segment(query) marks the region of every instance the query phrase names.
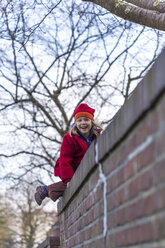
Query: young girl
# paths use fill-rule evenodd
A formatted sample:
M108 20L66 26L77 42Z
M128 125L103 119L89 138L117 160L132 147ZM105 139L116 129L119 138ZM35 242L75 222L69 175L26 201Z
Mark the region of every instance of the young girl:
M41 186L37 187L35 195L35 199L38 205L41 205L42 201L47 197L50 197L54 202L62 195L66 188L68 183L73 176L81 161L92 141L97 138L101 131L101 127L94 122L94 114L95 110L84 103L82 103L75 109L73 114L75 122L70 132L65 135L63 139L60 152L60 156L56 162L54 169L54 175L60 177L62 181L52 184L48 186Z

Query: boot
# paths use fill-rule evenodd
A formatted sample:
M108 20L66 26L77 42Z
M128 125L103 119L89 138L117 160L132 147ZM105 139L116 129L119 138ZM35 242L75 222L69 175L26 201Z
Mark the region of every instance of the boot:
M36 188L35 199L35 200L39 206L40 206L43 200L47 197L48 197L48 193L47 186L39 186Z

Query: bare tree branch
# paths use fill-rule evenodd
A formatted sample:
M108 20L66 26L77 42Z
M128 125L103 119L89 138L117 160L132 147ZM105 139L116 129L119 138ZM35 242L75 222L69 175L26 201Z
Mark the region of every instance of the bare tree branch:
M158 1L147 1L149 0L142 1L138 1L141 3L137 3L137 1L132 0L128 1L118 0L89 0L92 2L108 10L112 13L126 20L140 24L146 26L154 28L165 31L165 14L164 9L165 3L162 3ZM161 13L156 11L154 11L161 8L162 6L163 13ZM154 8L151 10L151 3L153 3ZM149 4L145 4L145 2L149 2ZM138 5L134 5L129 3L133 3ZM150 8L147 8L147 6L150 6ZM137 7L140 5L141 5L141 7ZM160 6L158 9L158 5L160 5ZM87 0L82 0L85 1Z

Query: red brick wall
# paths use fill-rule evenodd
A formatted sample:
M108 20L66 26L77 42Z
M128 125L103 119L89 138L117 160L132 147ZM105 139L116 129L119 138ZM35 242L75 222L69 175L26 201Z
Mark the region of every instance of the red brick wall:
M120 110L114 118L112 122L98 139L97 142L92 144L85 156L58 205L61 239L61 247L74 248L100 248L104 247L111 248L125 247L140 248L165 248L165 69L165 50L158 59L146 77L138 86L130 98Z

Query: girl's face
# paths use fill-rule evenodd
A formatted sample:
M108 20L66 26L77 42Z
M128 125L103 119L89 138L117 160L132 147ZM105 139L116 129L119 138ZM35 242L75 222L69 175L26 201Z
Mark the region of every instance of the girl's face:
M86 117L79 117L76 121L76 125L78 129L81 133L83 136L87 138L89 136L92 126L92 120Z

